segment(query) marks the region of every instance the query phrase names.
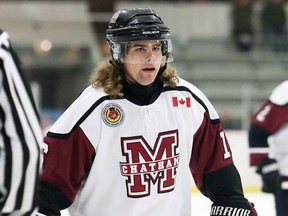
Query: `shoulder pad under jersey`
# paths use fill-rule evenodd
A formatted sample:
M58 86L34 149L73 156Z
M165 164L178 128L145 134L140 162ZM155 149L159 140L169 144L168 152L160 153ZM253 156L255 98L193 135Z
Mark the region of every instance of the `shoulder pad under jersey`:
M270 99L271 102L277 105L283 105L288 104L288 79L280 84L273 90L271 95L269 99Z

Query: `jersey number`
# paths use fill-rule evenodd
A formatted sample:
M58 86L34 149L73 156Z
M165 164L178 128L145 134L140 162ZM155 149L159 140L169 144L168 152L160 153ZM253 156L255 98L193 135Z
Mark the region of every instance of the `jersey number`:
M224 159L226 159L230 157L231 155L230 151L228 149L226 141L224 132L222 132L224 131L220 132L220 136L222 140L224 151Z
M258 114L256 117L256 118L259 122L263 122L265 119L268 113L270 112L271 108L269 105L266 105Z

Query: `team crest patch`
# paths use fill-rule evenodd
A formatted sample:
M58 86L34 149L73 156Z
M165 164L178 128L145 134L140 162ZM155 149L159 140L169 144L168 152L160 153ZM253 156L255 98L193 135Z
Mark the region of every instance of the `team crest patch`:
M107 125L111 127L115 127L120 125L123 123L125 115L123 110L118 104L110 103L105 106L102 111L102 119L106 125Z

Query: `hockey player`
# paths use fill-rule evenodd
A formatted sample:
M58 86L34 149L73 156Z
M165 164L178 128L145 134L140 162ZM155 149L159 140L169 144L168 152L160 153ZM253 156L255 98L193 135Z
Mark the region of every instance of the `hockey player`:
M40 161L40 146L43 141L43 136L38 115L30 87L21 69L18 57L11 44L9 36L7 32L0 30L0 120L0 216L17 216L30 215L36 206L36 200Z
M135 8L116 12L110 21L106 34L112 55L110 62L104 62L97 68L91 78L91 84L55 123L45 137L46 151L43 171L41 178L39 215L60 215L60 210L69 207L70 214L76 216L122 216L127 215L136 216L191 216L191 173L199 190L213 202L210 216L256 216L257 214L252 204L244 197L239 173L234 165L230 148L216 111L200 90L193 85L178 77L175 69L167 64L173 60L170 30L153 10L148 8Z
M273 193L275 197L275 203L277 216L288 216L288 168L287 164L288 160L288 150L287 146L288 134L288 80L282 83L275 88L269 98L251 119L251 123L249 133L250 160L251 165L257 167L256 172L261 176L263 185L262 190L268 193Z

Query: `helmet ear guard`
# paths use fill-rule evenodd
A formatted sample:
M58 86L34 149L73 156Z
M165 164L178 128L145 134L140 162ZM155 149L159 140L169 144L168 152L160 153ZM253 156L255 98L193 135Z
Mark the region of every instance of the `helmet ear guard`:
M125 55L125 53L123 53L124 48L125 50L128 48L125 48L125 44L121 43L114 42L108 41L108 44L110 48L112 56L113 59L117 60L121 60Z
M172 52L173 50L173 45L171 39L169 39L161 41L162 47L162 55L165 56L166 56L166 62L172 62L173 60Z
M174 61L173 60L172 52L173 48L172 42L170 38L170 29L164 25L162 20L155 12L155 11L149 8L136 8L129 10L120 10L114 14L109 23L108 28L106 32L106 36L111 52L113 60L120 61L127 55L128 47L129 42L136 41L160 41L162 46L162 54L165 58L165 63Z

